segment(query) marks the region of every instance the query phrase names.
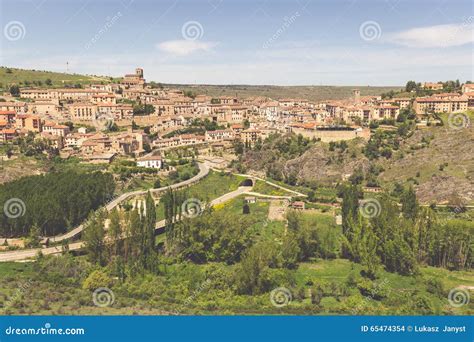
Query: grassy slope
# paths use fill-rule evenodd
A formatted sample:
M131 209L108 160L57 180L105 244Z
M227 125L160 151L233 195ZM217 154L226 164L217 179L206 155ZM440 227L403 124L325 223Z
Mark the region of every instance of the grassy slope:
M60 87L66 84L88 84L93 83L108 82L110 78L104 77L94 76L62 73L45 71L29 70L18 69L14 68L0 67L0 89L6 89L8 85L17 84L23 86L25 81L31 82L40 80L45 88L45 81L50 78L54 87ZM8 73L7 70L11 70L11 73Z
M188 305L182 304L193 292L211 265L199 265L191 264L166 266L161 275L131 280L136 286L121 287L118 283L113 289L116 299L112 307L99 308L93 305L91 293L74 283L57 285L53 283L38 279L34 271L34 264L0 263L0 272L3 276L0 280L0 301L5 302L15 298L6 314L89 314L107 315L114 314L122 315L129 314L163 314L178 309L184 314L243 314L254 313L277 314L322 314L341 313L350 314L354 308L348 302L349 298L362 298L357 289L351 288L347 297L343 297L340 302L333 297L325 295L321 302L321 308L315 308L307 298L302 298L293 290L293 299L289 306L281 309L273 307L270 302L268 293L254 296L242 296L206 289L198 293ZM426 296L436 310L450 310L452 314L472 314L474 310L474 302L458 308L449 307L446 295L449 290L460 285L473 285L474 279L472 272L458 271L452 272L438 268L424 267L418 277L405 277L380 270L377 282L384 284L389 296L414 291ZM350 273L358 277L361 266L343 259L319 260L301 264L295 272L296 287L308 292L312 282L316 284L344 283ZM374 314L374 309L378 307L377 313L396 314L397 307L391 307L388 301L366 300L357 314ZM437 277L442 283L446 296L436 296L427 291L425 280ZM188 284L187 273L196 275L196 284ZM23 292L18 289L28 283L30 288ZM234 266L220 265L230 271ZM140 281L147 285L140 286Z
M453 314L471 314L474 309L473 303L457 308L449 307L446 297L450 289L463 285L472 285L474 281L474 273L465 271L452 271L430 267L422 267L419 275L414 277L406 277L380 270L377 282L385 284L384 288L388 294L388 298L382 301L374 300L364 300L357 289L352 286L347 294L338 299L329 294L324 295L319 307L312 304L306 294L316 284L332 287L331 283L342 284L346 282L349 274L353 274L357 280L362 266L343 259L327 260L318 259L300 264L299 268L293 271L296 283L290 287L294 298L288 307L276 308L271 305L268 293L253 296L237 295L231 292L221 292L207 287L193 296L194 291L209 274L209 270L216 265L207 264L199 265L188 263L166 265L160 274L141 278L130 279L131 284L124 286L117 283L112 287L117 301L112 307L100 308L93 305L91 293L81 288L79 279L76 275L69 281L58 286L54 276L51 283L41 279L34 273L34 264L0 263L0 300L5 302L14 297L7 314L110 314L165 314L178 310L184 314L336 314L344 313L349 314L354 308L351 301L356 300L363 305L359 307L357 314L402 314L398 311L400 303L392 303L391 298L402 293L410 294L416 291L427 298L438 313L447 310ZM256 238L281 240L284 233L284 222L266 222L268 203L261 202L250 205L250 212L258 221L254 228L260 231ZM316 221L323 226L334 227L332 215L312 213L304 217L310 222ZM445 294L438 296L427 291L426 280L436 278L442 282ZM238 213L242 210L242 196L215 208L218 210L228 210ZM228 177L213 173L207 181L222 186ZM231 272L235 265L217 265ZM25 284L34 289L25 291L17 290ZM232 188L237 183L235 179L228 187ZM192 295L193 301L187 300ZM78 257L77 262L84 258Z
M403 153L403 158L399 158L400 153L395 153L393 157L389 160L380 159L380 163L385 169L380 178L383 184L388 187L396 181L404 183L410 178L416 179L420 185L416 191L424 203L432 200L438 202L446 201L451 195L458 195L466 199L470 202L474 201L469 192L474 193L474 185L471 180L474 175L474 157L473 152L474 144L474 126L457 130L450 128L447 122L447 114L441 117L446 124L442 127L431 127L418 131L401 146ZM429 146L422 148L422 137L430 139ZM470 120L474 123L474 113L469 111ZM442 164L446 165L441 169Z

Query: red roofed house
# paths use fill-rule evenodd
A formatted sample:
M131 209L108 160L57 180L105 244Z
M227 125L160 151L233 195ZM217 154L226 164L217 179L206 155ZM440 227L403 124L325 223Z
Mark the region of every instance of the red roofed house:
M137 160L137 166L141 167L152 168L161 169L163 164L162 159L160 155L150 155L152 154L145 156Z
M17 134L15 129L2 129L4 130L0 130L0 141L2 141L4 142L13 140L15 138Z
M7 123L12 123L15 121L16 113L15 111L7 110L6 111L2 110L1 112L0 110L0 120L3 120L9 122Z
M49 133L54 136L58 136L65 137L70 131L69 127L64 125L60 125L56 123L52 122L48 122L43 125L43 131Z

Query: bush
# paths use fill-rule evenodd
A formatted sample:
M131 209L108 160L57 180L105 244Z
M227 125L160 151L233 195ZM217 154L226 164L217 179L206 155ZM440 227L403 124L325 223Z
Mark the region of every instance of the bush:
M93 291L98 288L103 287L109 287L112 285L112 281L109 276L108 274L101 270L96 270L91 273L84 281L82 285L83 289L86 289L90 291Z

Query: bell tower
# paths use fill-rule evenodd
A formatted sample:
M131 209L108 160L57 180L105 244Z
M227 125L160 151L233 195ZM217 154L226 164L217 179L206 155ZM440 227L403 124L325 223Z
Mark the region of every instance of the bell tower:
M352 90L353 94L354 102L357 103L361 102L360 101L360 90L358 89L354 89Z

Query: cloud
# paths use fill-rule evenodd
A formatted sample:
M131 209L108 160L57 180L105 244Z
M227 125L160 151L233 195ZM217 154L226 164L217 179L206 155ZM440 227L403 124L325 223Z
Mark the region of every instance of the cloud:
M474 42L474 27L473 22L474 18L470 17L468 20L460 24L449 24L415 28L390 34L388 34L386 40L404 46L422 48L437 48L463 45Z
M159 49L168 53L176 55L183 56L189 55L196 52L201 51L207 52L212 50L213 47L217 45L215 42L205 42L197 40L173 40L171 41L166 41L157 45Z

